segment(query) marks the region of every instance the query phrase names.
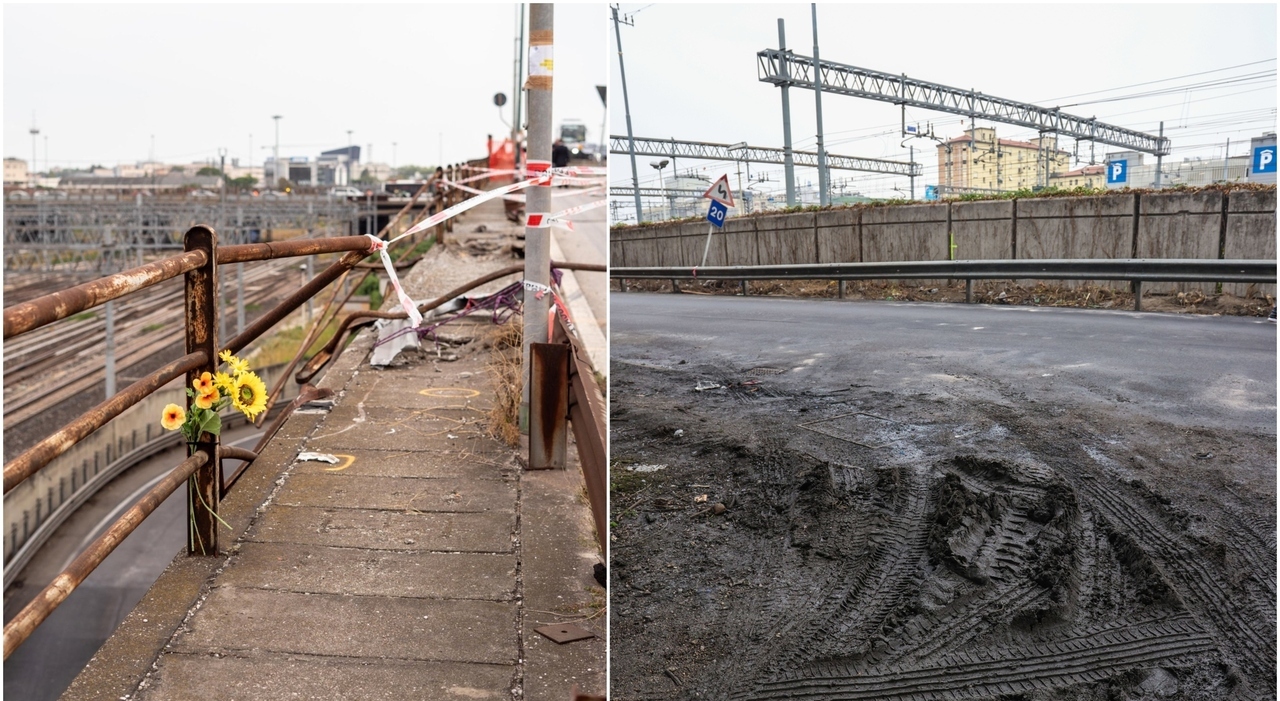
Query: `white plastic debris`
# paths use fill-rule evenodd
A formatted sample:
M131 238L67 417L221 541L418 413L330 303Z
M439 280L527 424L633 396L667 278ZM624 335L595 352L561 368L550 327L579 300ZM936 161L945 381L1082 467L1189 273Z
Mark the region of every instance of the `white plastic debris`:
M297 458L297 462L313 461L324 462L330 464L336 464L340 461L335 455L322 453L310 452L301 452Z

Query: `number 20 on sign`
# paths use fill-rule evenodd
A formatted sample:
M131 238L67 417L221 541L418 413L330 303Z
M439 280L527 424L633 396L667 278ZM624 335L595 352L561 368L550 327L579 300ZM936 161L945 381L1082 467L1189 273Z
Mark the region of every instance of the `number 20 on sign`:
M706 218L710 223L717 227L723 227L724 222L727 214L728 209L726 205L716 200L711 200L708 212Z

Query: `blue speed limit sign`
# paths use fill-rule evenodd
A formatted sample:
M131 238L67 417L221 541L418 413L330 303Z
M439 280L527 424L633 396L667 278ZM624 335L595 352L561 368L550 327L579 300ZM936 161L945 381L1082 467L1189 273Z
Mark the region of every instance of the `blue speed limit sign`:
M709 210L706 219L714 225L718 227L722 227L726 218L728 209L726 205L716 200L711 200Z

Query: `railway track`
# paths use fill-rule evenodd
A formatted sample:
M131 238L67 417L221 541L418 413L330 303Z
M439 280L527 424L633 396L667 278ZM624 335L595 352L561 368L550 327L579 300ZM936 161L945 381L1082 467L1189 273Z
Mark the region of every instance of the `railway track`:
M73 400L104 382L105 312L99 308L57 322L5 342L3 351L4 369L4 422L10 426L29 420L62 403ZM117 368L122 371L163 352L171 346L183 343L184 332L183 280L177 278L116 301L114 328ZM290 290L279 283L290 264L286 259L245 266L245 306L257 305L267 309ZM31 298L67 287L63 279L47 285L29 285L22 288L24 297ZM83 400L87 408L100 399ZM228 277L226 287L231 288L235 277ZM234 306L224 309L225 314L234 314Z

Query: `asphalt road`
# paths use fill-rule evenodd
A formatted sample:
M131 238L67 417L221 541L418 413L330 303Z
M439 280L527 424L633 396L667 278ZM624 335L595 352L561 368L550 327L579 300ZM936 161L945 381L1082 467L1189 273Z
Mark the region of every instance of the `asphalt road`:
M4 698L31 701L51 701L59 697L102 644L106 641L186 543L185 491L181 489L169 497L84 581L4 663ZM94 496L60 527L20 575L24 586L6 592L4 615L6 623L12 617L132 504L182 460L185 446L162 453L130 469ZM252 448L259 436L251 426L229 430L226 438L239 447ZM238 466L240 461L225 461L224 470L229 476Z
M737 366L774 365L787 369L791 380L816 387L860 381L895 390L963 396L966 376L997 378L1037 401L1123 402L1126 408L1173 424L1251 428L1273 435L1276 428L1276 325L1261 319L1052 308L918 303L860 302L632 293L613 294L611 356L614 363L636 358L663 362L695 352L703 359Z

